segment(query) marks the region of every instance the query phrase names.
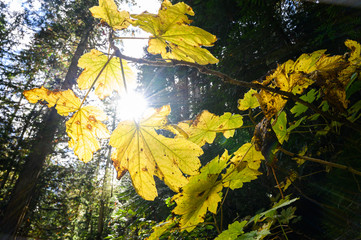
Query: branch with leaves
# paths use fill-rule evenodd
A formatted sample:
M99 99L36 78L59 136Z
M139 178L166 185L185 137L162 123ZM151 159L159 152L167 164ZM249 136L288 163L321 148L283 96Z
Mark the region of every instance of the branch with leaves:
M190 25L191 21L188 17L194 15L192 8L182 2L172 5L169 0L164 0L157 14L145 13L133 15L125 11L119 11L113 0L99 0L99 5L90 9L94 17L101 19L110 32L109 49L113 49L113 54L106 54L94 49L80 57L78 66L84 69L77 81L79 89L87 91L83 99L78 98L72 90L48 90L43 87L25 91L24 96L32 103L46 101L49 107L55 107L60 115L66 116L73 114L66 124L66 131L70 139L69 146L82 161L87 162L91 160L94 152L100 148L98 138L110 138L109 144L116 149L111 157L119 179L128 171L134 187L139 195L148 200L154 200L158 195L154 177L158 177L176 193L173 199L177 204L173 212L181 218L176 220L180 230L192 231L197 225L203 222L208 211L216 215L223 202L222 193L223 188L234 190L255 179L261 174L258 170L264 159L270 164L274 164L279 150L288 155L347 170L360 176L359 171L349 167L291 153L280 147L290 139L290 134L306 120L314 120L322 117L327 121L339 126L345 125L361 133L361 126L356 122L360 116L361 105L359 102L349 108L347 90L352 84L354 76L359 74L361 65L360 44L349 39L345 43L350 50L349 57L337 55L329 56L322 50L300 56L296 61L290 60L280 65L262 81L246 82L236 80L228 75L204 66L219 62L206 48L214 44L216 37L202 29ZM95 95L102 100L110 95L115 91L121 94L128 91L128 86L135 80L127 61L140 64L165 67L184 66L195 68L201 73L218 77L226 83L251 89L238 102L240 111L249 111L250 120L256 124L257 120L252 115L252 109L257 109L263 113L265 119L256 125L253 139L229 155L226 148L222 156L218 156L202 167L199 158L203 153L205 143L212 144L219 133L226 138L234 137L235 131L243 127L243 116L227 112L220 116L213 114L206 110L200 113L194 120L184 121L177 124L168 124L168 116L171 111L170 106L164 106L158 109L149 109L140 121L134 119L120 122L111 135L103 122L107 117L100 108L93 106L83 106L89 94L94 90ZM114 40L119 38L114 34L132 25L150 33L148 51L149 53L161 56L162 60L154 61L129 57L122 54L116 46ZM254 236L263 237L269 234L276 217L271 218L269 212L256 216L255 224L260 218L268 219L267 224L260 224L259 231L253 232ZM222 232L217 239L229 239L229 232L236 227L240 229L234 236L245 234L243 230L250 222L234 222L227 231ZM154 230L151 240L176 224L171 221ZM282 200L278 205L269 210L273 213L279 208L291 203L295 200ZM309 109L313 111L313 116L298 118ZM170 137L159 133L159 130L171 132L176 136ZM298 120L292 123L287 123L287 114ZM295 105L288 113L285 109L287 103ZM323 107L315 106L315 101L321 101ZM324 129L324 135L332 129ZM284 234L283 225L279 224Z

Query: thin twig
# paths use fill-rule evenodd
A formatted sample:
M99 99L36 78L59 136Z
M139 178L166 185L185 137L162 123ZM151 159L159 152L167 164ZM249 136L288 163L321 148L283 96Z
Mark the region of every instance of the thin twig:
M290 152L280 147L278 149L285 154L292 157L296 158L300 158L305 160L314 162L319 163L324 165L341 169L345 170L357 175L361 176L361 172L356 170L351 167L346 166L344 165L326 161L324 160L314 158L305 156L301 156L297 154Z
M153 61L145 59L135 58L123 55L120 53L122 58L129 61L140 64L147 65L168 67L181 66L186 66L195 68L201 73L214 76L219 77L223 82L242 87L259 89L275 93L286 97L307 107L311 109L315 112L328 119L340 122L345 124L356 131L361 132L361 125L351 122L345 118L332 115L326 112L324 112L316 106L301 99L297 96L290 92L285 91L275 88L268 87L263 85L259 83L252 82L248 82L237 80L233 78L228 75L218 71L210 69L205 66L194 63L176 60L157 61Z

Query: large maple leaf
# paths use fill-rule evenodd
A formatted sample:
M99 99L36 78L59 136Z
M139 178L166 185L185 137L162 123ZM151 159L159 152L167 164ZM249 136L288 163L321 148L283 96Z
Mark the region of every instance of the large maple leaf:
M97 18L101 18L103 22L104 21L111 27L115 30L119 30L127 28L130 24L129 13L126 11L118 11L117 7L114 1L112 0L99 0L99 6L95 6L89 9L94 17Z
M80 89L89 89L93 84L103 67L105 67L99 77L94 85L95 89L95 93L100 99L104 99L105 97L111 95L112 91L116 91L120 93L124 90L124 86L119 58L114 57L108 62L108 58L108 57L98 50L92 49L91 52L85 54L79 59L78 66L84 69L77 81ZM122 60L123 66L125 73L126 80L128 85L133 84L135 80L132 70L130 69L125 60ZM106 66L105 65L107 62L109 63Z
M132 15L133 18L137 19L133 24L152 34L149 44L148 51L153 54L161 54L163 59L173 59L191 62L196 62L203 65L217 63L218 61L210 52L201 46L213 46L213 43L217 40L215 36L204 30L193 26L188 26L191 22L186 15L194 15L192 8L186 4L182 2L173 5L167 0L165 0L162 4L157 16L146 12L138 15Z
M100 148L99 142L96 138L109 138L109 132L106 127L101 121L108 119L104 112L100 109L94 106L86 106L79 109L66 123L66 131L71 139L69 142L69 147L74 149L74 153L85 163L91 160L94 152Z
M201 169L200 174L190 177L188 184L184 186L182 193L177 194L173 198L177 205L173 210L174 214L182 215L180 222L180 226L183 230L192 231L198 223L203 222L208 210L216 215L218 204L221 200L221 193L223 186L221 182L217 181L219 175L227 165L227 162L229 158L228 152L226 152L220 159L218 156Z
M94 152L100 148L97 138L105 138L109 137L109 133L105 125L101 121L106 120L106 116L102 110L93 106L89 106L81 107L81 100L76 96L72 90L58 91L51 91L43 87L25 91L23 93L29 102L34 103L40 101L44 101L48 102L48 108L55 106L57 110L58 114L65 116L72 112L75 112L73 116L66 122L66 131L71 139L69 142L69 147L74 149L75 154L79 157L80 160L87 162L91 160Z
M112 155L112 159L115 167L118 173L118 177L122 176L124 172L129 171L134 186L138 194L147 200L152 200L157 196L157 192L153 175L157 176L162 180L173 190L177 192L188 182L183 173L193 175L197 173L200 166L200 162L198 157L204 152L199 146L190 141L180 138L168 138L157 133L156 130L164 127L167 122L167 117L170 112L170 106L163 106L162 108L153 110L151 114L140 122L132 121L126 121L120 122L110 138L110 145L117 149Z
M177 204L173 211L176 214L181 215L180 226L183 230L192 231L198 223L203 222L207 211L217 214L218 203L221 202L221 192L224 186L232 189L241 188L245 182L249 182L257 178L261 173L257 171L259 164L258 164L263 156L253 152L252 145L248 144L245 144L236 152L234 156L228 154L227 149L221 157L216 157L201 169L199 174L190 177L188 184L183 187L183 191L175 195L173 199ZM221 175L221 173L226 169L226 173Z
M235 130L243 125L243 119L241 115L237 114L232 114L227 112L220 116L213 114L206 110L205 109L202 113L197 116L195 120L191 121L187 121L179 123L177 127L173 129L175 133L182 136L186 136L189 140L199 145L199 146L203 146L206 142L210 144L214 141L217 132L222 132L226 138L233 137Z

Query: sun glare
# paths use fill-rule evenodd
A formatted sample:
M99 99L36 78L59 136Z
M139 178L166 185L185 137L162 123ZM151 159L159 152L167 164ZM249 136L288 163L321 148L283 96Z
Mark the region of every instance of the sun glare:
M134 120L139 121L142 117L148 106L148 104L146 100L142 95L142 94L135 92L132 91L124 95L123 96L120 100L117 109L118 115L121 119L122 120Z

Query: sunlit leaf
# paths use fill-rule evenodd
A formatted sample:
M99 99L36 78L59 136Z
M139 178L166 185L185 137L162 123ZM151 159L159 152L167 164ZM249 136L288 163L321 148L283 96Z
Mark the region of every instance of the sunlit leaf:
M218 156L201 169L199 174L190 177L188 184L184 186L182 193L177 194L174 199L177 204L173 211L176 214L181 215L180 226L183 230L192 231L198 223L203 222L207 210L215 214L216 213L218 204L221 200L221 192L223 188L222 183L216 180L223 169L227 166L227 162L229 158L228 153L225 153L226 157L219 158Z
M95 89L95 93L100 99L104 99L105 97L110 95L114 90L120 93L124 91L124 85L122 77L120 62L119 58L113 57L104 69L94 85ZM84 69L77 80L79 88L83 90L91 87L98 75L108 61L108 57L98 50L92 49L91 52L85 54L79 59L78 66ZM122 60L125 73L126 81L127 85L130 85L134 83L135 79L132 71L127 64L125 60Z
M115 30L119 30L127 28L130 24L129 13L126 11L118 11L118 9L114 1L112 0L99 0L99 6L95 6L89 9L94 17L97 18L101 18L103 22L104 21L111 27Z
M71 139L70 139L69 143L69 147L74 149L74 153L78 156L81 161L87 162L91 160L94 152L100 148L99 142L97 138L109 138L109 132L106 127L101 121L107 120L107 118L104 112L100 109L94 106L85 106L75 113L66 123L66 131Z
M282 188L283 191L286 191L291 184L298 178L298 173L293 170L291 170L290 175L286 177L286 181L282 182L281 182L279 187Z
M253 89L251 89L245 94L243 99L239 99L238 102L238 109L242 111L246 110L250 108L255 108L259 106L259 103L255 95L253 94L257 93L257 91Z
M248 143L244 143L235 153L234 151L234 155L231 159L231 162L235 163L233 164L237 164L241 161L247 162L249 168L256 170L258 170L260 166L262 160L264 160L264 157L261 152L256 150L254 144Z
M241 162L240 164L236 165L230 165L225 174L222 174L222 182L224 187L228 187L233 190L235 189L242 188L244 184L245 183L249 182L258 178L258 176L262 174L262 173L254 169L248 167L246 162Z
M117 149L112 155L112 159L118 172L118 176L126 170L130 173L133 184L138 194L147 200L152 200L157 196L157 192L153 175L157 176L162 180L173 190L177 192L188 182L182 173L193 175L197 173L200 166L200 162L198 158L203 152L199 146L183 138L168 138L157 133L155 129L163 128L167 121L167 117L170 112L170 106L165 106L159 109L153 110L152 114L139 122L133 121L126 121L120 122L110 138L110 145Z
M348 61L355 65L359 65L361 62L361 46L358 42L351 40L347 40L346 39L345 44L351 51L350 57L349 57Z
M295 114L295 117L297 117L303 113L307 111L308 107L302 104L297 102L294 107L290 110L291 112L291 113ZM312 103L316 98L317 92L315 89L311 89L308 93L299 98L309 103Z
M287 141L289 137L287 130L287 117L285 112L283 110L277 117L275 121L272 122L272 128L274 131L277 137L280 144L281 144L285 141Z
M66 116L70 113L78 110L81 103L80 99L76 96L72 90L58 91L51 91L47 89L42 86L41 88L37 88L25 91L23 93L27 100L31 103L35 103L39 101L44 101L48 102L48 108L55 106L59 115Z
M241 115L236 114L226 113L219 117L219 116L213 114L206 110L200 113L194 121L188 121L179 123L178 126L188 137L188 140L192 141L202 147L206 142L210 144L214 141L217 132L222 132L226 138L232 137L235 130L243 125L243 119ZM179 134L185 136L179 130L175 129Z
M243 229L244 227L247 223L247 221L244 221L240 222L236 221L231 224L228 225L228 229L223 231L223 232L216 237L215 240L232 240L236 239L239 235L244 233Z
M146 240L158 240L161 235L163 234L176 223L174 220L175 219L171 219L167 221L163 221L157 224L156 226L152 227L153 232L152 233Z
M133 24L152 34L149 44L148 51L153 54L161 54L163 59L173 59L191 62L195 62L202 65L218 63L218 61L210 52L201 46L213 46L213 43L217 40L215 36L200 28L189 26L190 21L186 15L194 15L192 8L182 2L172 5L169 0L165 0L162 5L157 15L148 13L147 12L131 16L137 20Z

